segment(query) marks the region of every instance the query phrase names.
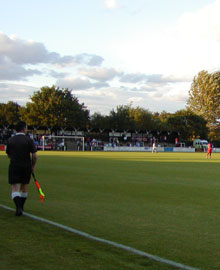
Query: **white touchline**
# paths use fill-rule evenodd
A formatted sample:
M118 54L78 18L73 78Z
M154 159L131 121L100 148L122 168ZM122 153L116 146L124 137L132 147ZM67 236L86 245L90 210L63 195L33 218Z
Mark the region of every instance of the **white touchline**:
M191 270L199 270L198 268L194 268L190 266L185 265L169 260L162 258L158 256L147 253L128 246L117 243L112 241L106 240L102 238L96 237L81 231L72 228L52 221L24 212L23 211L23 215L31 218L57 227L73 233L84 237L89 239L107 244L118 248L124 250L128 251L134 254L149 258L150 259L176 267L180 269ZM15 210L11 208L4 205L0 204L0 207L11 211Z

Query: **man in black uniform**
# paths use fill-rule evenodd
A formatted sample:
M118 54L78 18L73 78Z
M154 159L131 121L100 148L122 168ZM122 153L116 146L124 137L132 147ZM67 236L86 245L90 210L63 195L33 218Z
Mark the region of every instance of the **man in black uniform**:
M29 183L31 178L31 174L34 170L37 159L37 155L36 154L37 150L33 140L26 135L27 130L27 126L25 122L22 121L17 124L16 129L16 135L10 138L7 145L6 152L10 160L9 169L8 180L11 185L11 196L16 206L16 211L15 215L18 216L22 215L23 211L24 204L27 198L27 187Z

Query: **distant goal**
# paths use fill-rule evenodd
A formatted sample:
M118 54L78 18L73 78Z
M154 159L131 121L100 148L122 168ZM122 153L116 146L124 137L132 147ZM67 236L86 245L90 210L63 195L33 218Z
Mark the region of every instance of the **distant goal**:
M52 136L42 136L42 141L40 147L37 147L40 149L44 151L45 150L67 151L84 151L85 149L85 142L84 137L80 136L56 136L50 135Z

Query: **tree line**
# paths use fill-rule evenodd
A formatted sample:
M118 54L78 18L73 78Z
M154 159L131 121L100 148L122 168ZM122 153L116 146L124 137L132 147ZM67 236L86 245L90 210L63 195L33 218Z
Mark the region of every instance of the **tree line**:
M97 130L101 132L104 130L145 132L147 131L168 132L178 132L180 139L190 141L196 138L208 139L214 141L220 140L219 132L220 104L220 72L210 73L206 71L201 71L194 78L189 91L189 97L187 101L187 105L185 109L179 110L174 113L170 113L165 111L152 113L147 109L139 107L134 107L130 104L117 106L117 108L110 111L108 115L103 115L98 112L91 114L84 103L80 103L77 97L74 96L68 88L64 89L53 86L50 87L46 86L35 92L30 98L31 102L27 102L25 106L19 106L16 102L10 101L5 104L0 102L0 127L7 128L13 126L19 120L26 121L28 125L38 129L42 127L46 127L52 130Z

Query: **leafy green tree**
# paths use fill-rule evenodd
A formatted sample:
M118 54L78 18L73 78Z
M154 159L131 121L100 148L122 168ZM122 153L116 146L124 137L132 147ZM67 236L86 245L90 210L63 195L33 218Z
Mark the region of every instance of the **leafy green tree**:
M6 115L5 110L6 104L2 103L0 103L0 124L1 126L5 126L7 124L6 119Z
M180 139L185 140L191 141L195 138L198 138L207 139L208 129L206 125L206 120L201 116L200 116L189 110L180 110L178 111L168 118L167 122L171 130L179 133L180 135Z
M211 133L219 128L220 112L220 72L209 73L203 70L204 71L199 72L197 76L194 77L191 87L189 91L189 99L187 100L188 108L197 114L203 117L207 122L208 127Z
M85 104L80 104L77 98L71 94L71 91L67 89L61 89L58 87L53 86L51 87L42 87L39 91L35 92L31 98L31 102L27 103L25 109L21 110L22 117L26 120L29 125L41 126L53 128L55 127L63 129L70 128L85 128L88 123L89 119L89 112L84 105Z
M165 111L160 112L162 113L154 113L153 116L154 121L157 128L157 130L162 131L170 131L171 128L170 127L168 123L168 119L172 116L172 114Z
M90 121L90 127L97 130L104 130L109 128L108 121L109 123L109 118L108 116L104 116L100 113L97 113L97 112L92 115L91 114Z
M142 130L140 131L149 130L155 129L155 124L152 113L148 110L143 108L137 107L135 108L130 108L129 111L130 118L133 119L135 128L137 130Z
M110 111L109 116L109 127L110 129L119 130L134 130L135 128L135 122L134 118L130 115L131 105L119 105L121 106L117 106L116 111L114 109Z
M17 102L10 101L6 104L1 103L0 106L0 123L2 126L15 125L20 119L20 115L19 113L21 106L16 103Z

